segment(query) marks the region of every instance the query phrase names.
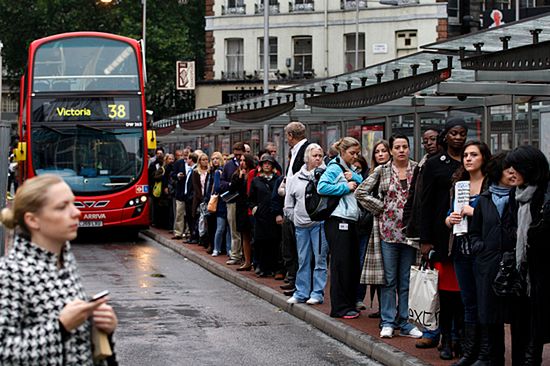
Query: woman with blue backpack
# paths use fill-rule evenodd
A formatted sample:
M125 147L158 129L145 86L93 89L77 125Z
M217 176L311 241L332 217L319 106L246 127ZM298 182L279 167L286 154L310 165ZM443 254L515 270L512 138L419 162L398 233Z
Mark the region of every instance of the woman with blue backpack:
M360 143L353 137L344 137L335 144L339 154L328 163L326 171L319 180L317 192L321 195L340 197L338 205L325 222L325 232L331 254L330 259L330 289L331 309L330 316L347 319L357 318L360 314L356 309L356 295L360 277L359 252L359 241L357 227L360 211L354 192L357 187L362 181L361 175L356 172L353 165L360 153Z

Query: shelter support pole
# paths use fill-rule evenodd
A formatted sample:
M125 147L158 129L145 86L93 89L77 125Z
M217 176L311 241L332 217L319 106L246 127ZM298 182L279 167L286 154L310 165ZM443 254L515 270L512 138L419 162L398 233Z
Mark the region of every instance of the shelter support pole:
M511 126L512 144L512 148L513 150L516 146L517 148L516 137L516 110L515 95L511 94Z
M3 121L0 120L0 192L0 209L6 207L7 180L8 174L9 156L10 136L11 126L9 122ZM0 256L3 256L5 253L5 234L6 234L4 226L0 224Z
M482 124L483 128L482 133L483 133L482 137L482 141L483 141L489 145L491 137L491 122L490 107L487 106L486 101L487 100L484 100L483 111L483 119Z
M421 125L421 121L420 114L416 111L416 107L415 109L414 116L413 138L414 154L414 158L416 161L420 161L421 157L421 144L422 136Z
M389 138L392 134L392 124L391 119L389 116L385 116L385 129L384 127L385 132L384 139L389 139Z

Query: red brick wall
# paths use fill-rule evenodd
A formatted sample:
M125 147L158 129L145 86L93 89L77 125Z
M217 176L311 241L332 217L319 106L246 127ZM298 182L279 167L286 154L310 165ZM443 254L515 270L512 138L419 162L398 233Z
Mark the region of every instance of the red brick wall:
M212 31L205 31L205 55L204 76L205 80L214 80L214 44L215 40ZM205 0L205 16L214 16L214 0Z
M437 32L438 36L437 41L447 40L448 36L448 20L445 18L440 18L439 20L438 18Z

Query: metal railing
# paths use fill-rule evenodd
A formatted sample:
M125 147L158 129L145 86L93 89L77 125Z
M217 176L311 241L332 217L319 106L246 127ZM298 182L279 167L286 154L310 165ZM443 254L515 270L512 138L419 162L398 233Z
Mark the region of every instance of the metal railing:
M280 13L280 7L279 3L275 3L277 4L270 4L269 7L269 13L272 14L276 14ZM255 4L255 14L263 14L264 10L264 5L263 3L261 4Z
M358 4L360 9L364 9L367 8L367 1L365 0L341 0L341 9L344 10L351 10L356 9Z
M246 5L244 4L242 5L241 5L229 7L226 8L223 4L222 6L222 15L242 15L246 14Z
M305 3L298 3L296 4L292 2L289 2L289 12L295 12L310 11L314 11L314 4L313 2Z

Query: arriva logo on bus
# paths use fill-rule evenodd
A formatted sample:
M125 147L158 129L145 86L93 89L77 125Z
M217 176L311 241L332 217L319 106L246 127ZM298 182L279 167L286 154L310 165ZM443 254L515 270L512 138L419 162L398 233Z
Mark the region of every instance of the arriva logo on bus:
M60 116L68 117L77 116L91 116L91 110L87 108L75 109L68 109L64 107L60 108L56 108L57 115Z
M106 215L103 213L99 214L93 213L88 213L90 214L85 214L83 218L85 220L96 219L106 219Z

